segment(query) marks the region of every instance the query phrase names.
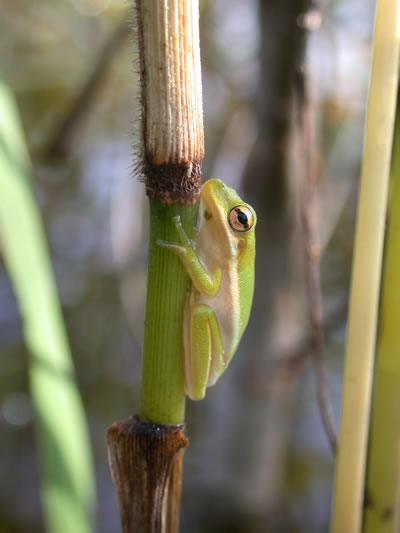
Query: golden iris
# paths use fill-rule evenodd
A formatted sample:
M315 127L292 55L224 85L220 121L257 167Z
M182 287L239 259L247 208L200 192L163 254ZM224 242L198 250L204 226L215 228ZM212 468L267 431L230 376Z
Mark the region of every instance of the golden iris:
M229 223L231 228L235 231L240 232L245 232L251 229L254 223L254 217L252 212L247 206L239 205L232 208L229 213L228 218Z

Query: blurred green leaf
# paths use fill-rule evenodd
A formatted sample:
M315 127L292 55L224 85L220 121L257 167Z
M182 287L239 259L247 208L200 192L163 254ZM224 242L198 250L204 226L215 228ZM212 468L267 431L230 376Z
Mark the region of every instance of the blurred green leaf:
M30 351L29 370L31 391L35 412L35 418L42 477L42 494L48 530L54 533L86 533L93 530L94 483L88 433L82 403L75 383L73 366L50 262L46 239L37 205L26 177L31 174L31 167L17 108L11 93L0 80L0 241L4 260L14 287L23 321L25 339Z

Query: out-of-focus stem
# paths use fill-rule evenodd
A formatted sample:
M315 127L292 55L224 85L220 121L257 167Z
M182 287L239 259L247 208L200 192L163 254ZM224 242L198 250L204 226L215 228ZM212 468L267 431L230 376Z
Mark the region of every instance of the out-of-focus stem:
M114 58L127 40L129 26L125 18L117 27L105 44L99 55L98 60L78 96L71 109L60 125L49 145L46 151L47 157L65 157L69 151L74 138L75 137L85 118L89 116L89 112L94 103L104 80L107 69Z
M393 153L391 187L391 194L382 281L376 363L375 391L372 410L366 481L367 504L364 513L364 533L395 533L399 531L400 464L399 458L400 398L400 330L399 326L400 306L400 122L399 107L397 107L396 130Z
M336 533L357 533L361 530L364 498L364 481L376 337L383 244L394 120L398 80L399 46L398 26L399 14L399 0L378 0L377 4L372 67L361 175L361 183L356 231L350 302L348 335L346 353L339 451L337 461L335 491L331 532Z

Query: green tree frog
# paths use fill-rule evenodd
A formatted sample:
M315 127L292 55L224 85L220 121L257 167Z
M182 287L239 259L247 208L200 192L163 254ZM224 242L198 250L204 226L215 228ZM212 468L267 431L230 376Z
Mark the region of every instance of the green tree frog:
M254 284L255 236L256 214L252 207L241 200L236 191L217 179L212 179L203 184L200 203L200 222L195 241L190 240L183 229L179 215L172 219L177 229L180 243L157 241L158 245L167 248L179 256L192 281L192 285L185 305L183 326L185 367L185 394L193 400L200 400L205 397L206 388L215 384L218 379L226 369L234 354L248 322L253 296Z

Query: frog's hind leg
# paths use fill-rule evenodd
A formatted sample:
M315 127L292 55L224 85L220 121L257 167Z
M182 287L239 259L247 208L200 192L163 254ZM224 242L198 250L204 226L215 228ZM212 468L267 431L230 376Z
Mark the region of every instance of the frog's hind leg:
M215 313L208 305L202 304L197 304L190 308L189 314L189 320L187 321L184 335L185 367L185 392L190 399L195 400L201 400L205 395L206 388L214 384L224 369L225 365L223 358L224 353L222 340L220 331Z

